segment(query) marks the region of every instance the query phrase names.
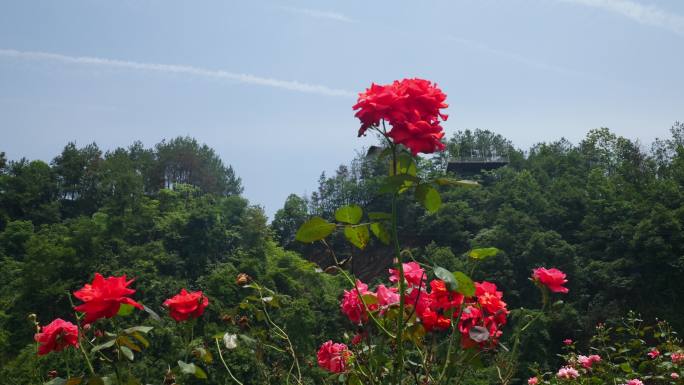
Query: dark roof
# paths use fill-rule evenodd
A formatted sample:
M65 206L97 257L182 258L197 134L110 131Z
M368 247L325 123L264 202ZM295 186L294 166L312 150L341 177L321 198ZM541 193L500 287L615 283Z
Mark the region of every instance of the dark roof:
M468 160L459 160L455 161L450 161L447 167L447 171L459 174L474 174L479 173L483 170L490 171L504 166L508 164L508 161L490 161Z

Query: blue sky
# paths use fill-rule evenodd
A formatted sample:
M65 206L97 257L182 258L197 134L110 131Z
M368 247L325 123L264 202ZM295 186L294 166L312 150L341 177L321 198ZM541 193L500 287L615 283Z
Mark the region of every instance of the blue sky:
M180 135L190 135L216 149L226 163L232 164L245 183L245 195L272 215L289 193L312 192L321 171L331 172L373 138L356 139L357 124L351 109L356 94L373 82L383 83L406 77L422 77L436 81L448 95L450 120L444 125L448 135L463 128L486 128L502 134L524 149L537 142L565 137L577 143L589 129L606 126L618 134L650 143L654 138L666 136L673 121L684 120L684 0L583 0L303 1L44 0L0 1L0 147L12 160L22 156L50 161L69 140L81 145L95 141L103 150L127 145L138 139L149 145Z

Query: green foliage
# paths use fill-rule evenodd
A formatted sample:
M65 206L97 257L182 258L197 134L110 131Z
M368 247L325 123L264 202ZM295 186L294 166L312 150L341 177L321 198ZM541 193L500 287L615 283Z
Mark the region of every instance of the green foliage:
M135 298L162 318L124 306L116 320L121 331L118 337L97 337L96 345L115 343L100 349L110 357L118 353L140 383L162 383L169 367L180 384L222 384L229 380L226 372L216 365L217 352L213 345L195 345L187 358L176 355L187 347L161 303L184 287L190 290L203 290L212 303L195 329L195 340L213 343L213 334L238 329L236 323L227 322L246 293L234 283L239 272L247 273L288 296L288 311L274 314L276 322L291 330L297 351L310 361L320 339L337 329L335 317L323 328L318 321L323 313L337 315L337 297L342 290L338 278L324 274L295 254L283 251L273 243L264 213L239 196L239 182L208 147L196 145L196 141L180 138L148 150L138 144L103 154L93 144L80 149L71 143L50 165L37 161L9 161L0 171L0 276L0 377L12 384L40 384L48 381L48 373L56 369L58 378L87 377L88 370L75 350L67 349L61 353L37 357L33 342L34 326L26 320L29 314L36 313L41 326L58 317L75 322L67 294L90 282L95 271L108 275L126 274L134 278ZM254 348L243 344L226 358L242 378L259 378L271 368L258 368ZM95 370L111 383L113 368L102 361L94 361ZM178 359L196 368L192 375L184 375L178 364ZM94 325L94 329L112 329L104 322ZM317 372L306 367L307 376L316 378ZM153 329L130 328L141 324L150 325ZM205 362L211 355L213 364Z
M656 140L650 152L644 152L637 142L618 136L606 129L592 130L581 143L573 144L564 139L535 145L526 152L515 149L508 140L489 131L476 130L457 133L447 141L447 151L418 161L421 176L433 177L442 200L439 210L430 214L418 205L405 205L412 198L402 193L399 234L412 247L411 254L420 262L444 267L448 270L468 272L475 266L474 280L489 279L501 287L510 308L531 307L536 296L535 288L529 285L530 267L555 266L568 273L570 292L562 309L557 309L559 318L543 324L550 339L589 338L588 332L596 323L621 317L628 309L636 309L646 317L658 317L670 320L676 329L684 329L684 319L673 303L684 302L684 258L684 134L682 122L672 126L670 138ZM308 200L308 212L332 221L334 209L356 201L366 209L370 220L382 222L373 212L388 213L390 195L370 200L380 189L391 193L401 191L415 182L411 176L400 175L386 180L387 159L375 156L357 156L350 167L330 178L321 177L319 190L330 200L323 201L317 193ZM449 160L508 159L508 166L472 175L453 175L445 171ZM374 260L377 265L356 267L364 279L370 279L386 268L392 257L385 255ZM557 348L548 344L540 347L540 362L547 366L556 363ZM314 257L325 252L320 248L312 247L303 251L325 265L325 260ZM473 180L460 185L478 184L479 188L451 188L461 178ZM345 244L333 235L328 241L336 249ZM371 244L366 255L384 254ZM477 249L475 255L484 259L460 258ZM348 172L353 169L367 172Z
M581 347L574 343L565 346L562 356L564 366L576 368L579 375L577 382L583 384L625 383L634 378L649 384L675 384L684 373L684 352L681 340L666 321L658 321L654 324L647 324L635 312L629 312L627 316L610 323L597 325L587 348ZM568 381L556 378L554 369L546 371L538 366L535 375L541 380L547 380L551 384L562 384ZM582 360L591 355L597 355L600 359L587 366L582 364Z
M301 242L308 243L323 239L333 232L336 227L334 223L330 223L319 217L314 217L302 224L297 232L295 239Z
M335 218L337 221L353 225L358 224L362 217L363 211L361 207L357 205L348 205L340 208L336 210L335 214Z

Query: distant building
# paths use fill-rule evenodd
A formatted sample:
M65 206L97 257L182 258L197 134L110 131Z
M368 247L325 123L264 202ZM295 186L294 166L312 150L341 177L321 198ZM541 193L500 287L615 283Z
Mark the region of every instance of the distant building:
M450 160L447 166L447 171L463 176L480 174L483 171L490 171L508 165L509 163L508 159L500 158L493 159L491 158L487 159L469 158L471 159Z

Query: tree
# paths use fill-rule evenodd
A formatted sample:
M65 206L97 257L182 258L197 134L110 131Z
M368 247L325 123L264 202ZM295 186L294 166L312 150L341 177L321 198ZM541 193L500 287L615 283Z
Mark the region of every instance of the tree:
M294 239L297 229L306 221L308 214L306 200L295 194L292 194L287 197L283 208L277 211L271 224L276 240L284 247L288 246Z
M205 144L200 146L196 140L188 137L180 137L167 141L163 141L155 146L157 162L154 172L154 176L158 188L172 188L178 184L189 184L199 187L202 191L219 195L238 195L242 192L241 179L236 176L232 167L226 167L214 151Z

